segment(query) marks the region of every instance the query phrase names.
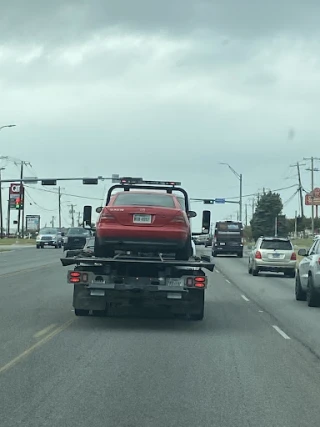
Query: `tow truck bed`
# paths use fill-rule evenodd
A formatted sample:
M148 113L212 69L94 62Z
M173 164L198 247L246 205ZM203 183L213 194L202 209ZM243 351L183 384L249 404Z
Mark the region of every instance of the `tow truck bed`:
M204 298L207 285L207 278L204 270L214 271L214 264L208 256L186 261L179 261L168 258L163 258L160 253L158 257L130 256L123 254L119 254L112 258L79 257L69 258L61 258L62 266L69 266L74 265L74 269L68 271L68 283L74 284L73 303L76 316L99 315L110 314L113 309L122 306L134 306L140 308L162 307L177 315L185 315L194 320L202 320L204 315Z

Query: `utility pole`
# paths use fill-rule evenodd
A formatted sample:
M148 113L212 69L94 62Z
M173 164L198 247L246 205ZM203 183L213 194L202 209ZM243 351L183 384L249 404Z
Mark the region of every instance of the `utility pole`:
M303 189L301 181L301 177L300 166L304 166L307 164L298 162L295 164L289 166L292 167L297 168L298 178L298 187L300 202L300 206L301 216L303 219L304 215L304 208L303 193Z
M242 206L243 190L243 177L242 172L239 176L240 186L240 196L239 205L240 213L240 217L239 219L241 223L242 221Z
M70 205L68 206L70 206L70 210L69 212L71 216L71 227L74 227L74 216L75 212L74 207L77 205L72 204Z
M80 227L80 226L81 212L78 212L78 227Z
M61 188L59 185L58 192L58 215L59 229L61 229Z
M247 228L248 222L248 205L246 202L245 207L245 225Z
M312 158L305 158L302 160L310 160L311 162L311 167L306 170L312 171L311 172L311 198L312 204L311 209L312 207L311 225L312 237L314 236L314 193L313 195L314 187L314 170L315 172L314 165L314 160L320 160L320 158L314 157L310 157Z
M3 167L1 168L0 169L0 238L3 239L3 214L2 197L2 190L1 173L5 168Z
M295 225L294 223L295 228L295 232L294 233L296 239L297 237L297 211L295 211Z
M7 208L7 237L11 236L10 235L10 217L11 213L10 208L10 199L8 199Z
M52 227L53 228L54 228L55 216L52 216L52 218L50 222L50 223Z
M22 181L20 183L20 191L19 196L20 202L18 212L18 223L17 230L18 236L20 233L20 228L21 230L22 237L24 237L24 221L25 193L23 183ZM20 180L22 180L23 180L24 170L24 166L31 166L31 163L26 161L21 160L20 162ZM19 163L13 162L17 165ZM21 209L21 204L23 204L23 206Z

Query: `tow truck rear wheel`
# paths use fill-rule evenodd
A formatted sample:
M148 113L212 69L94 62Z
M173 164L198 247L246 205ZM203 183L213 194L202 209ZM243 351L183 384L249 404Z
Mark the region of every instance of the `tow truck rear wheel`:
M74 311L76 316L89 316L89 310L81 309L75 309Z
M205 291L203 290L193 290L195 291L191 291L191 293L193 301L194 306L197 306L197 311L193 310L192 311L192 312L187 314L187 316L190 320L195 321L199 321L203 320L204 316L204 309L205 295Z

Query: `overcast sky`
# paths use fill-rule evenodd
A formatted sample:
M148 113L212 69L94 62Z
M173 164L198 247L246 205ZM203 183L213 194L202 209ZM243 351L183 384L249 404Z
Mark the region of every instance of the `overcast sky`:
M192 197L238 197L239 182L229 169L218 162L227 162L239 173L243 173L244 195L254 194L265 188L275 189L293 186L297 181L296 171L290 165L306 157L319 155L320 127L320 84L319 1L231 0L187 0L153 1L148 0L68 1L13 0L9 2L0 1L0 126L13 123L18 127L0 131L1 155L30 161L34 168L26 168L26 176L53 177L131 175L149 179L180 180ZM97 187L85 188L79 184L63 183L63 223L69 225L68 204L74 203L78 212L88 202L99 205L109 184L105 182ZM28 195L26 214L41 214L43 225L57 214L57 197L53 188L35 186L27 189ZM297 197L290 201L296 187L281 191L287 216L293 216L298 206ZM214 206L212 219L217 220L236 214L237 206L229 204ZM6 167L2 178L18 177L18 168L4 159L0 165ZM303 185L310 191L310 173L302 166ZM320 187L320 172L315 173L315 184ZM203 205L193 204L200 216ZM7 185L3 184L5 199L7 199ZM250 197L244 197L244 203L249 203Z

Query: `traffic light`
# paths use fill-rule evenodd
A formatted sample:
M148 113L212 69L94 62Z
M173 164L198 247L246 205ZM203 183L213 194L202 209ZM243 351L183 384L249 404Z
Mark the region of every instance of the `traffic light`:
M18 209L23 209L23 199L20 199L19 197L17 198L16 199L15 204L15 208Z

